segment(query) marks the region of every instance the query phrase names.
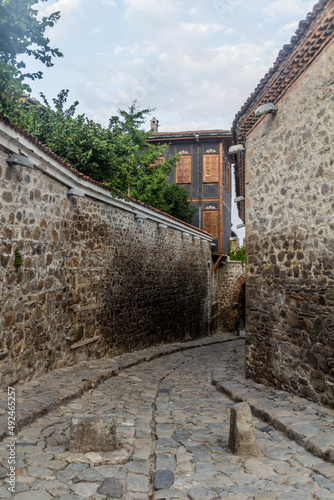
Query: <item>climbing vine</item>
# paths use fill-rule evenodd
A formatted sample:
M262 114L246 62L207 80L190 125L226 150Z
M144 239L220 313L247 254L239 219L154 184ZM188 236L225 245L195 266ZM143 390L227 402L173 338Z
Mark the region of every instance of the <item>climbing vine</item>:
M246 247L242 246L237 249L233 251L231 249L230 254L230 260L235 261L240 261L245 262L245 248Z
M15 250L15 259L14 264L17 271L22 265L23 263L22 253L21 255L20 249L18 246Z

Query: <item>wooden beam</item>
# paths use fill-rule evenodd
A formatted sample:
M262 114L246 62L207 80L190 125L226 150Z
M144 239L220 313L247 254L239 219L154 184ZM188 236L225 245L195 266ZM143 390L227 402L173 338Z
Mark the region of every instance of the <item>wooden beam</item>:
M94 342L100 340L101 336L101 335L94 337L71 345L70 349L72 350L80 347Z
M220 254L218 258L213 267L212 271L212 275L214 274L219 265L219 264L221 261L224 255L222 254Z

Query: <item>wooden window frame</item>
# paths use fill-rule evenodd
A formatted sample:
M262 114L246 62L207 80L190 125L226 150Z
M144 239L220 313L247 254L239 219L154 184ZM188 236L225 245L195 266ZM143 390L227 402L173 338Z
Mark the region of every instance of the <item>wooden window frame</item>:
M203 183L218 183L219 181L219 154L217 153L211 153L209 154L203 154ZM209 169L210 171L208 174L207 171L206 161L210 159ZM217 161L215 166L214 164L215 171L213 171L213 160Z
M220 214L219 210L212 210L208 211L203 211L203 230L204 230L213 236L214 239L219 239L220 235ZM212 230L213 225L217 226Z
M189 153L189 155L183 155L180 159L176 166L175 179L175 183L178 184L191 184L192 180L192 157ZM187 161L189 161L189 168L187 172L185 170L185 165L183 164Z
M161 157L158 157L156 161L149 166L155 166L160 164L164 164L166 160L164 156L159 156Z

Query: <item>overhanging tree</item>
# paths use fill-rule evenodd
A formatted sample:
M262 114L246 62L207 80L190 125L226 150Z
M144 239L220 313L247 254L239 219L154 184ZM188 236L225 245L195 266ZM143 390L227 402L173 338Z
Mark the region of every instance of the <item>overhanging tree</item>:
M40 21L38 18L38 11L32 7L37 4L39 0L0 0L0 89L2 101L6 98L11 97L16 94L21 94L23 89L30 90L29 86L23 82L26 78L33 80L42 78L42 72L40 71L31 73L26 70L26 66L21 57L25 55L31 56L43 63L48 67L53 66L53 58L62 56L61 52L56 48L55 49L50 46L50 40L45 35L45 30L49 27L53 27L61 15L59 12L52 13L49 17L43 17ZM40 0L43 2L48 0Z
M36 137L53 151L81 172L123 193L189 222L196 210L188 201L184 188L177 186L170 187L165 181L175 166L178 157L169 158L165 163L160 162L159 158L165 155L167 146L153 145L145 141L149 135L140 128L151 109L139 110L134 103L128 111L119 110L119 116L111 117L108 127L104 127L82 115L75 116L78 101L65 110L69 91L63 90L53 102L54 110L42 93L43 106L30 106L20 100L24 90L31 91L25 79L35 80L43 77L41 71L33 73L27 71L22 55L32 56L48 67L53 66L53 58L63 56L59 50L51 48L49 39L45 35L45 30L55 25L61 14L57 12L38 20L38 11L32 7L37 4L39 0L0 0L0 111L16 123Z
M196 210L187 199L187 194L184 188L176 185L170 186L166 181L173 170L179 157L175 155L163 162L159 160L165 156L168 145L156 145L146 142L151 133L140 129L151 109L139 110L134 102L127 111L118 110L118 115L112 116L106 128L83 115L75 116L78 101L66 108L69 91L63 89L53 101L53 108L42 93L43 106L30 106L20 103L12 113L7 111L7 116L40 140L44 144L79 171L101 182L125 195L129 195L136 199L190 223Z

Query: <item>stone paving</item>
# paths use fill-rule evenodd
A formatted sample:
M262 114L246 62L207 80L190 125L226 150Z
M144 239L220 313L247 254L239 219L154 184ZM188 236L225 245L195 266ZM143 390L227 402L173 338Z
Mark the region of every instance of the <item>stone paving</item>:
M231 500L281 500L334 499L334 465L314 455L266 422L254 416L258 448L258 455L252 458L233 456L227 448L230 408L235 404L222 390L229 392L235 401L249 398L253 411L266 411L273 419L274 411L287 417L285 431L295 422L293 418L298 416L301 423L314 416L313 425L325 434L333 423L334 411L323 408L319 415L317 405L280 391L273 391L243 378L244 340L228 340L220 336L186 344L171 355L159 356L151 350L141 353L141 362L135 361L131 354L120 357L124 367L131 358L130 366L74 399L66 401L55 395L52 409L51 374L34 380L35 385L42 379L48 391L49 405L42 410L48 414L38 417L36 412L29 425L19 431L16 449L16 494L12 495L7 489L8 449L8 437L0 445L0 498L16 498L20 500L77 500L85 498L100 500L108 499L141 500L183 499L198 500L227 498ZM69 448L69 429L72 416L79 416L84 413L96 416L106 414L117 415L117 450L109 453L72 453ZM75 390L74 377L82 368L63 370L62 384ZM94 386L95 377L102 376L85 373ZM160 346L165 355L169 346ZM203 345L196 348L196 342ZM97 360L92 365L100 365Z
M170 344L159 345L108 359L86 361L64 368L54 370L31 380L16 384L16 396L20 410L16 415L16 429L20 429L61 404L65 404L81 395L85 392L97 386L103 381L119 374L122 370L159 357L200 346L214 344L236 338L235 335L223 332L213 336L186 342L177 342ZM0 391L0 442L7 434L7 404L8 396L7 391Z
M295 440L313 454L327 461L334 462L334 411L300 397L295 396L288 392L282 390L269 388L261 384L256 384L250 379L246 379L241 368L237 374L230 362L230 357L228 353L221 365L213 368L212 375L212 383L220 390L226 394L235 402L247 401L251 407L253 414L285 434L291 439Z

